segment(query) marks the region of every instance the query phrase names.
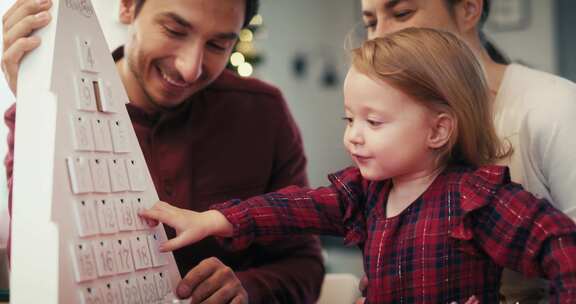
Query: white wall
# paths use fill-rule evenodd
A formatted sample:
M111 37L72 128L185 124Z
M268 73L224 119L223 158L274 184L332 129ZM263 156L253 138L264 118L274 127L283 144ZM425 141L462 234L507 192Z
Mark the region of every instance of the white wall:
M555 19L555 1L547 0L522 0L530 3L531 15L529 26L524 29L504 32L496 32L487 28L487 35L513 60L519 60L537 69L553 73L557 72L556 60L557 52L556 48ZM498 0L501 1L509 1L507 0Z
M124 43L127 31L127 27L120 23L118 19L119 5L119 0L92 0L93 5L100 23L101 28L104 33L110 49L113 50Z
M344 113L341 84L347 69L347 60L344 48L344 38L353 27L359 13L355 2L348 0L292 0L290 1L261 1L261 12L264 19L263 38L256 41L256 46L265 56L265 62L257 68L257 76L280 87L289 105L302 132L309 163L308 169L311 186L327 185L326 175L351 164L342 144L342 136L345 124L341 119ZM338 69L340 80L334 88L324 88L321 83L321 73L326 64L325 59L330 59L334 61ZM290 63L297 52L306 54L309 62L309 71L304 79L294 78Z

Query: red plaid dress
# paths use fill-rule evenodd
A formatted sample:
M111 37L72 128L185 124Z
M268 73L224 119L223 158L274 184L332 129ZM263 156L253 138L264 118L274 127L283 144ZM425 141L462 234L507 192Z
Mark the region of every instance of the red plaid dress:
M505 267L533 276L542 276L551 280L552 302L576 303L576 227L572 221L546 201L537 199L516 184L511 183L507 167L487 166L476 169L456 167L446 169L421 196L399 215L389 218L385 215L387 196L390 189L390 181L371 182L363 179L357 168L349 168L329 176L332 185L314 190L291 187L242 202L234 200L212 207L223 213L234 226L234 236L222 241L233 248L241 248L256 240L260 241L277 240L294 234L307 233L337 235L344 236L347 243L358 245L363 251L364 268L368 278L367 303L463 303L473 294L483 303L498 303L501 271Z

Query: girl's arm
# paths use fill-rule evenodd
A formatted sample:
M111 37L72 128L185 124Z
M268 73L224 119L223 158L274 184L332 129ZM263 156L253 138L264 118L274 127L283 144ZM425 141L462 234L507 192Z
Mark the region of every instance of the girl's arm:
M305 234L343 235L345 230L343 222L343 210L345 202L341 201L338 193L333 187L325 187L312 190L295 187L289 187L276 192L254 197L244 201L236 200L228 201L211 207L222 213L228 221L232 224L233 230L232 236L224 240L226 245L233 248L244 248L254 241L267 242L284 239L292 235Z
M509 184L495 191L490 204L479 210L477 214L472 216L474 220L474 235L477 242L492 259L500 265L531 276L538 275L546 278L551 281L552 302L571 303L576 303L576 226L573 221L546 201L538 199L515 184Z
M310 189L293 186L282 189L277 192L254 197L245 201L233 200L212 207L213 210L200 213L175 207L163 202L158 203L151 209L141 212L141 216L151 221L150 225L156 225L158 220L176 229L177 237L160 246L163 251L174 250L198 241L208 236L224 237L226 245L238 249L243 248L256 240L263 242L284 239L290 235L303 234L346 235L346 242L351 243L361 242L365 234L363 208L365 183L357 169L350 168L329 176L333 186Z
M232 225L220 212L213 210L202 212L197 212L185 209L178 208L164 202L159 201L150 209L140 211L139 215L146 219L150 226L156 226L159 221L174 228L177 234L176 237L167 241L160 246L160 251L172 251L201 240L208 236L213 236L228 237L232 235L233 229Z

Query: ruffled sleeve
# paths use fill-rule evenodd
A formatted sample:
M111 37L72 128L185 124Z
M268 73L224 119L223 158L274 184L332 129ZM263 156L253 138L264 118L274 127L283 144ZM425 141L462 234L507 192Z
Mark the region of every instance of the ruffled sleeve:
M452 183L458 193L453 193L459 200L460 208L454 228L450 235L459 243L457 247L466 252L489 256L492 261L501 267L509 268L529 276L537 275L551 280L551 303L576 303L576 264L574 260L576 253L576 226L573 220L555 208L546 199L539 199L510 180L508 168L490 166L480 168L475 171L464 173Z
M340 208L343 216L342 221L345 230L344 241L345 245L349 246L356 245L363 243L366 239L365 197L366 190L368 186L368 182L362 178L361 174L358 168L350 167L339 172L329 175L328 178L338 193L340 198Z
M470 172L464 173L459 180L450 183L450 191L456 194L451 197L459 197L460 215L456 217L456 222L450 232L451 237L457 240L459 244L459 249L471 254L477 254L479 247L473 242L475 223L473 214L484 207L490 204L498 190L503 185L511 183L509 170L507 167L497 166L483 166L474 171Z

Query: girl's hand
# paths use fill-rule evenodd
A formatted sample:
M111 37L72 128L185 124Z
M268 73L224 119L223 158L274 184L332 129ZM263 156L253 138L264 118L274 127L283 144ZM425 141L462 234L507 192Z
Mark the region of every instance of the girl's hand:
M159 249L163 252L176 250L190 244L198 242L208 236L212 235L225 237L232 235L233 227L228 221L220 212L213 210L199 213L194 211L178 208L164 202L160 201L151 208L139 212L139 216L143 217L150 226L155 226L161 222L174 228L176 232L177 236L161 244Z

